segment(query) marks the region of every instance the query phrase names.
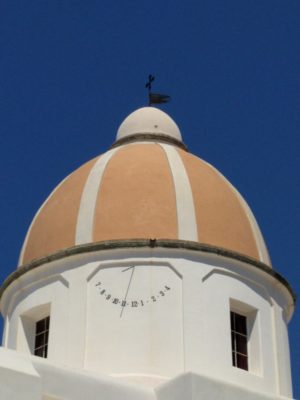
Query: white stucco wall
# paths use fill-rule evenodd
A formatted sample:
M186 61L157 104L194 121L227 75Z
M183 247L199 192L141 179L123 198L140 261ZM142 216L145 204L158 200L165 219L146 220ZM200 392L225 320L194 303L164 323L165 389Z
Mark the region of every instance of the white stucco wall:
M95 400L103 399L110 400L200 400L204 399L211 400L287 400L287 397L267 395L259 393L254 388L250 389L229 383L224 380L219 380L193 373L187 373L181 374L153 388L134 384L130 384L108 376L78 369L73 369L53 362L0 347L0 398L4 400L80 400L84 399Z
M50 312L49 362L63 364L70 367L113 376L125 382L133 382L148 386L155 386L185 372L191 372L225 382L272 396L284 396L291 398L290 368L285 316L290 297L286 289L271 276L250 265L223 257L181 249L119 249L78 255L45 264L21 276L6 289L2 298L1 309L8 322L4 346L30 355L34 322ZM230 333L230 308L240 311L254 320L249 341L249 372L232 367ZM123 312L121 304L114 304L113 300L123 298L127 302ZM132 302L138 302L137 308L132 306Z

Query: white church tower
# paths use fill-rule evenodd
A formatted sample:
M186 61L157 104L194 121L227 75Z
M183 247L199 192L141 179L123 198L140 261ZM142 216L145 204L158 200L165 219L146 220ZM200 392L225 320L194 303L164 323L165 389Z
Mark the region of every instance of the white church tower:
M155 107L144 107L130 114L119 127L116 140L110 150L85 164L63 180L50 195L35 215L24 242L17 270L8 277L1 288L1 309L5 322L3 346L0 350L0 400L6 400L221 400L249 400L292 399L292 392L287 325L293 313L295 297L287 281L273 270L261 232L247 203L225 177L212 166L187 151L176 123L165 113Z

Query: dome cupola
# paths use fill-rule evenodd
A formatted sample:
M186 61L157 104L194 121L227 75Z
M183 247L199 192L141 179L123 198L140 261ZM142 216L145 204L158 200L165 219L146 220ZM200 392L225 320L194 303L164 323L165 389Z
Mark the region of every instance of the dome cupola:
M143 107L131 113L121 124L117 132L116 141L114 145L118 145L131 142L144 140L168 142L184 148L186 148L182 141L181 133L175 121L167 114L158 108L152 107Z
M32 260L73 246L102 241L140 239L165 239L190 241L238 253L270 265L269 256L262 236L253 214L245 201L233 186L213 166L184 150L181 134L177 125L166 113L153 107L145 107L131 113L121 124L118 130L116 143L111 150L86 163L63 180L49 196L36 215L28 231L20 259L20 265L28 263Z

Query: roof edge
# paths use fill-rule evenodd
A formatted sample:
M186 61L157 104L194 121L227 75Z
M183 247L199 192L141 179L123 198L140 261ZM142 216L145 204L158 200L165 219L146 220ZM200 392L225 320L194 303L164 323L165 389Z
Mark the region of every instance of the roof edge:
M117 249L136 248L158 248L181 249L213 254L231 259L240 261L253 266L266 273L276 279L287 289L291 296L295 305L297 296L291 286L285 278L266 264L253 258L234 251L206 244L190 241L170 239L127 239L125 240L113 240L103 241L78 245L57 251L39 259L35 259L24 265L19 266L19 268L9 275L0 288L0 299L5 291L11 283L26 273L47 263L80 254L89 253L101 250L101 251Z

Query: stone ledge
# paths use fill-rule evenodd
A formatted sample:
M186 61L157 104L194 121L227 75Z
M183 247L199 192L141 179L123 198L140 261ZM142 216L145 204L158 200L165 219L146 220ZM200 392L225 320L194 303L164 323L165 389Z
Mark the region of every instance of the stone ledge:
M47 263L75 255L99 251L103 251L116 249L137 248L155 248L178 249L188 250L213 254L243 262L261 270L270 275L286 287L292 297L294 305L296 302L296 296L292 288L285 278L274 270L268 265L248 256L233 251L218 247L191 241L168 239L129 239L124 240L111 240L84 244L75 246L57 251L42 258L32 260L31 262L21 266L9 276L4 282L0 290L0 299L8 286L15 280L29 271L30 271Z

